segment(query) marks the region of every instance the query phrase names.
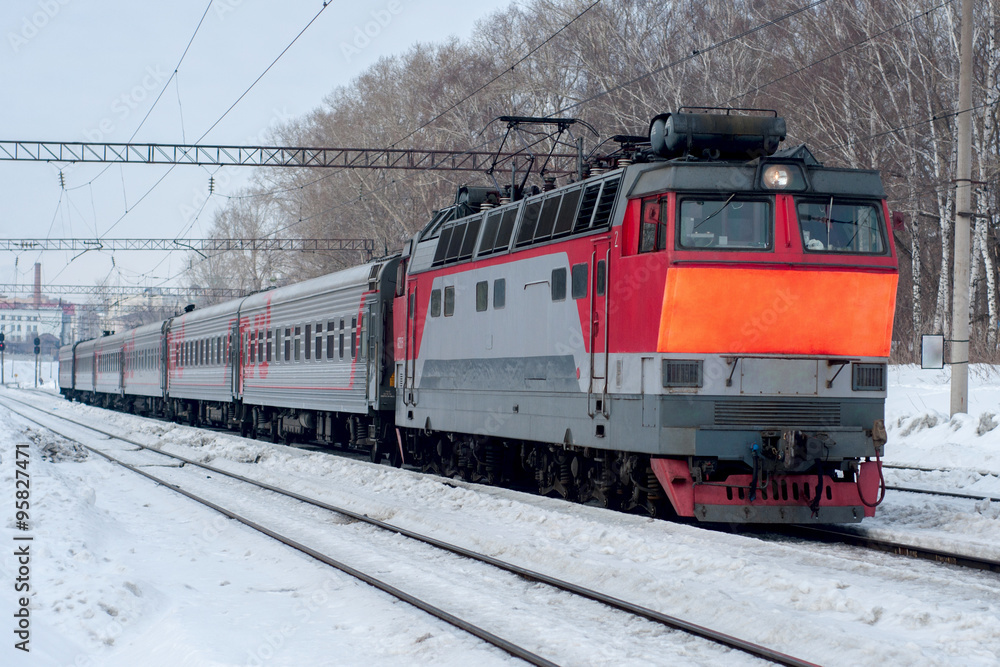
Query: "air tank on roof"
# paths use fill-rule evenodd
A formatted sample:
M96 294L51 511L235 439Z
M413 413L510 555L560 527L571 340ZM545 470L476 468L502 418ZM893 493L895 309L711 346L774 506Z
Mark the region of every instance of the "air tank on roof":
M660 114L652 119L649 132L651 147L654 154L669 158L689 155L701 157L737 159L743 158L749 160L774 153L786 134L785 119L775 115L735 115L728 113L697 113L675 112Z

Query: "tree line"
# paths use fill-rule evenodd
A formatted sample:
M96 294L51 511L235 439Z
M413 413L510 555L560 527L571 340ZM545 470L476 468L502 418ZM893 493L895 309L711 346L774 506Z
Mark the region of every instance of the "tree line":
M803 143L827 166L880 169L892 210L905 213L905 228L894 233L900 261L893 357L901 362L916 359L921 333L950 333L960 4L957 0L830 0L817 2L745 0L679 0L669 3L629 0L528 0L482 19L469 39L426 43L378 61L346 86L331 91L319 108L276 129L271 139L279 145L464 150L495 150L506 127L491 120L503 115L576 117L600 130L600 139L580 131L590 151L615 134L645 134L651 116L685 106L775 109L788 120L787 147ZM214 218L212 234L225 238L277 236L328 238L376 238L379 248L394 249L428 221L433 210L451 202L459 184L489 184L485 176L446 171L302 170L259 169L250 186L234 194ZM998 90L1000 63L1000 0L979 0L976 5L973 112L973 258L970 284L972 359L998 361L998 268L1000 264ZM195 285L257 288L314 277L364 260L348 253L255 254L233 252L207 258L192 256L190 278Z

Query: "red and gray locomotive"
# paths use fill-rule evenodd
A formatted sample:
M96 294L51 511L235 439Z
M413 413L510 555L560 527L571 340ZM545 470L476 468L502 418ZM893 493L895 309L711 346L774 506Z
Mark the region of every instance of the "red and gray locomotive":
M786 125L777 115L683 112L654 117L647 143L624 147L581 179L520 199L493 188L467 187L397 254L359 267L171 318L165 322L79 344L61 353L60 387L71 398L191 421L239 427L243 433L282 439L305 439L366 449L373 457L494 484L533 484L541 493L711 522L853 522L872 515L880 487L879 457L886 440L883 418L898 266L883 187L876 171L823 167L805 146L778 150Z

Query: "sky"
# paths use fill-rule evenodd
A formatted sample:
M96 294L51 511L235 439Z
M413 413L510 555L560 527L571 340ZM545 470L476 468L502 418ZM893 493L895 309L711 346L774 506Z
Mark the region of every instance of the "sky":
M130 139L152 106L152 112L132 141L151 143L193 143L210 128L323 7L320 0L273 2L257 0L213 0L206 15L207 0L178 0L168 3L143 3L120 0L13 0L0 8L0 140L121 142ZM200 143L244 146L266 144L269 129L311 112L337 87L346 85L381 57L404 52L412 44L467 38L479 20L512 3L508 0L481 0L475 4L458 0L378 0L351 2L335 0L239 103ZM4 238L205 238L215 211L226 203L223 196L212 196L197 216L207 197L212 168L182 165L169 172L168 166L0 162L0 235ZM42 261L42 284L182 285L187 253L125 252L49 252L0 253L0 283L31 283L35 261ZM227 167L215 173L215 192L230 195L247 182L252 168ZM204 20L173 80L169 81L203 13ZM162 177L163 181L142 201L137 201ZM155 108L153 101L170 81Z

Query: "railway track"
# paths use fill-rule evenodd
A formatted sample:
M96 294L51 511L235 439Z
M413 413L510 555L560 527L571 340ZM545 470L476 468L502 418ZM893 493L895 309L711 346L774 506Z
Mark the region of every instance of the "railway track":
M13 402L45 415L135 447L118 453L148 453L172 459L182 466L196 467L339 515L354 522L360 522L377 529L401 536L439 550L507 572L528 581L538 583L637 617L776 664L803 667L814 663L642 606L425 535L340 507L172 453L165 452L127 437L43 409L7 395L3 395L0 404L17 415L63 437L76 442L96 455L191 499L325 564L331 566L482 640L511 655L535 665L556 665L551 660L361 570L333 558L312 547L276 531L234 510L220 505L171 481L149 473L138 464L129 463L85 443L9 405Z
M826 527L822 528L811 526L792 526L780 530L780 533L814 541L846 544L903 556L916 558L973 569L1000 573L1000 561L968 555L950 552L878 538L860 533Z

